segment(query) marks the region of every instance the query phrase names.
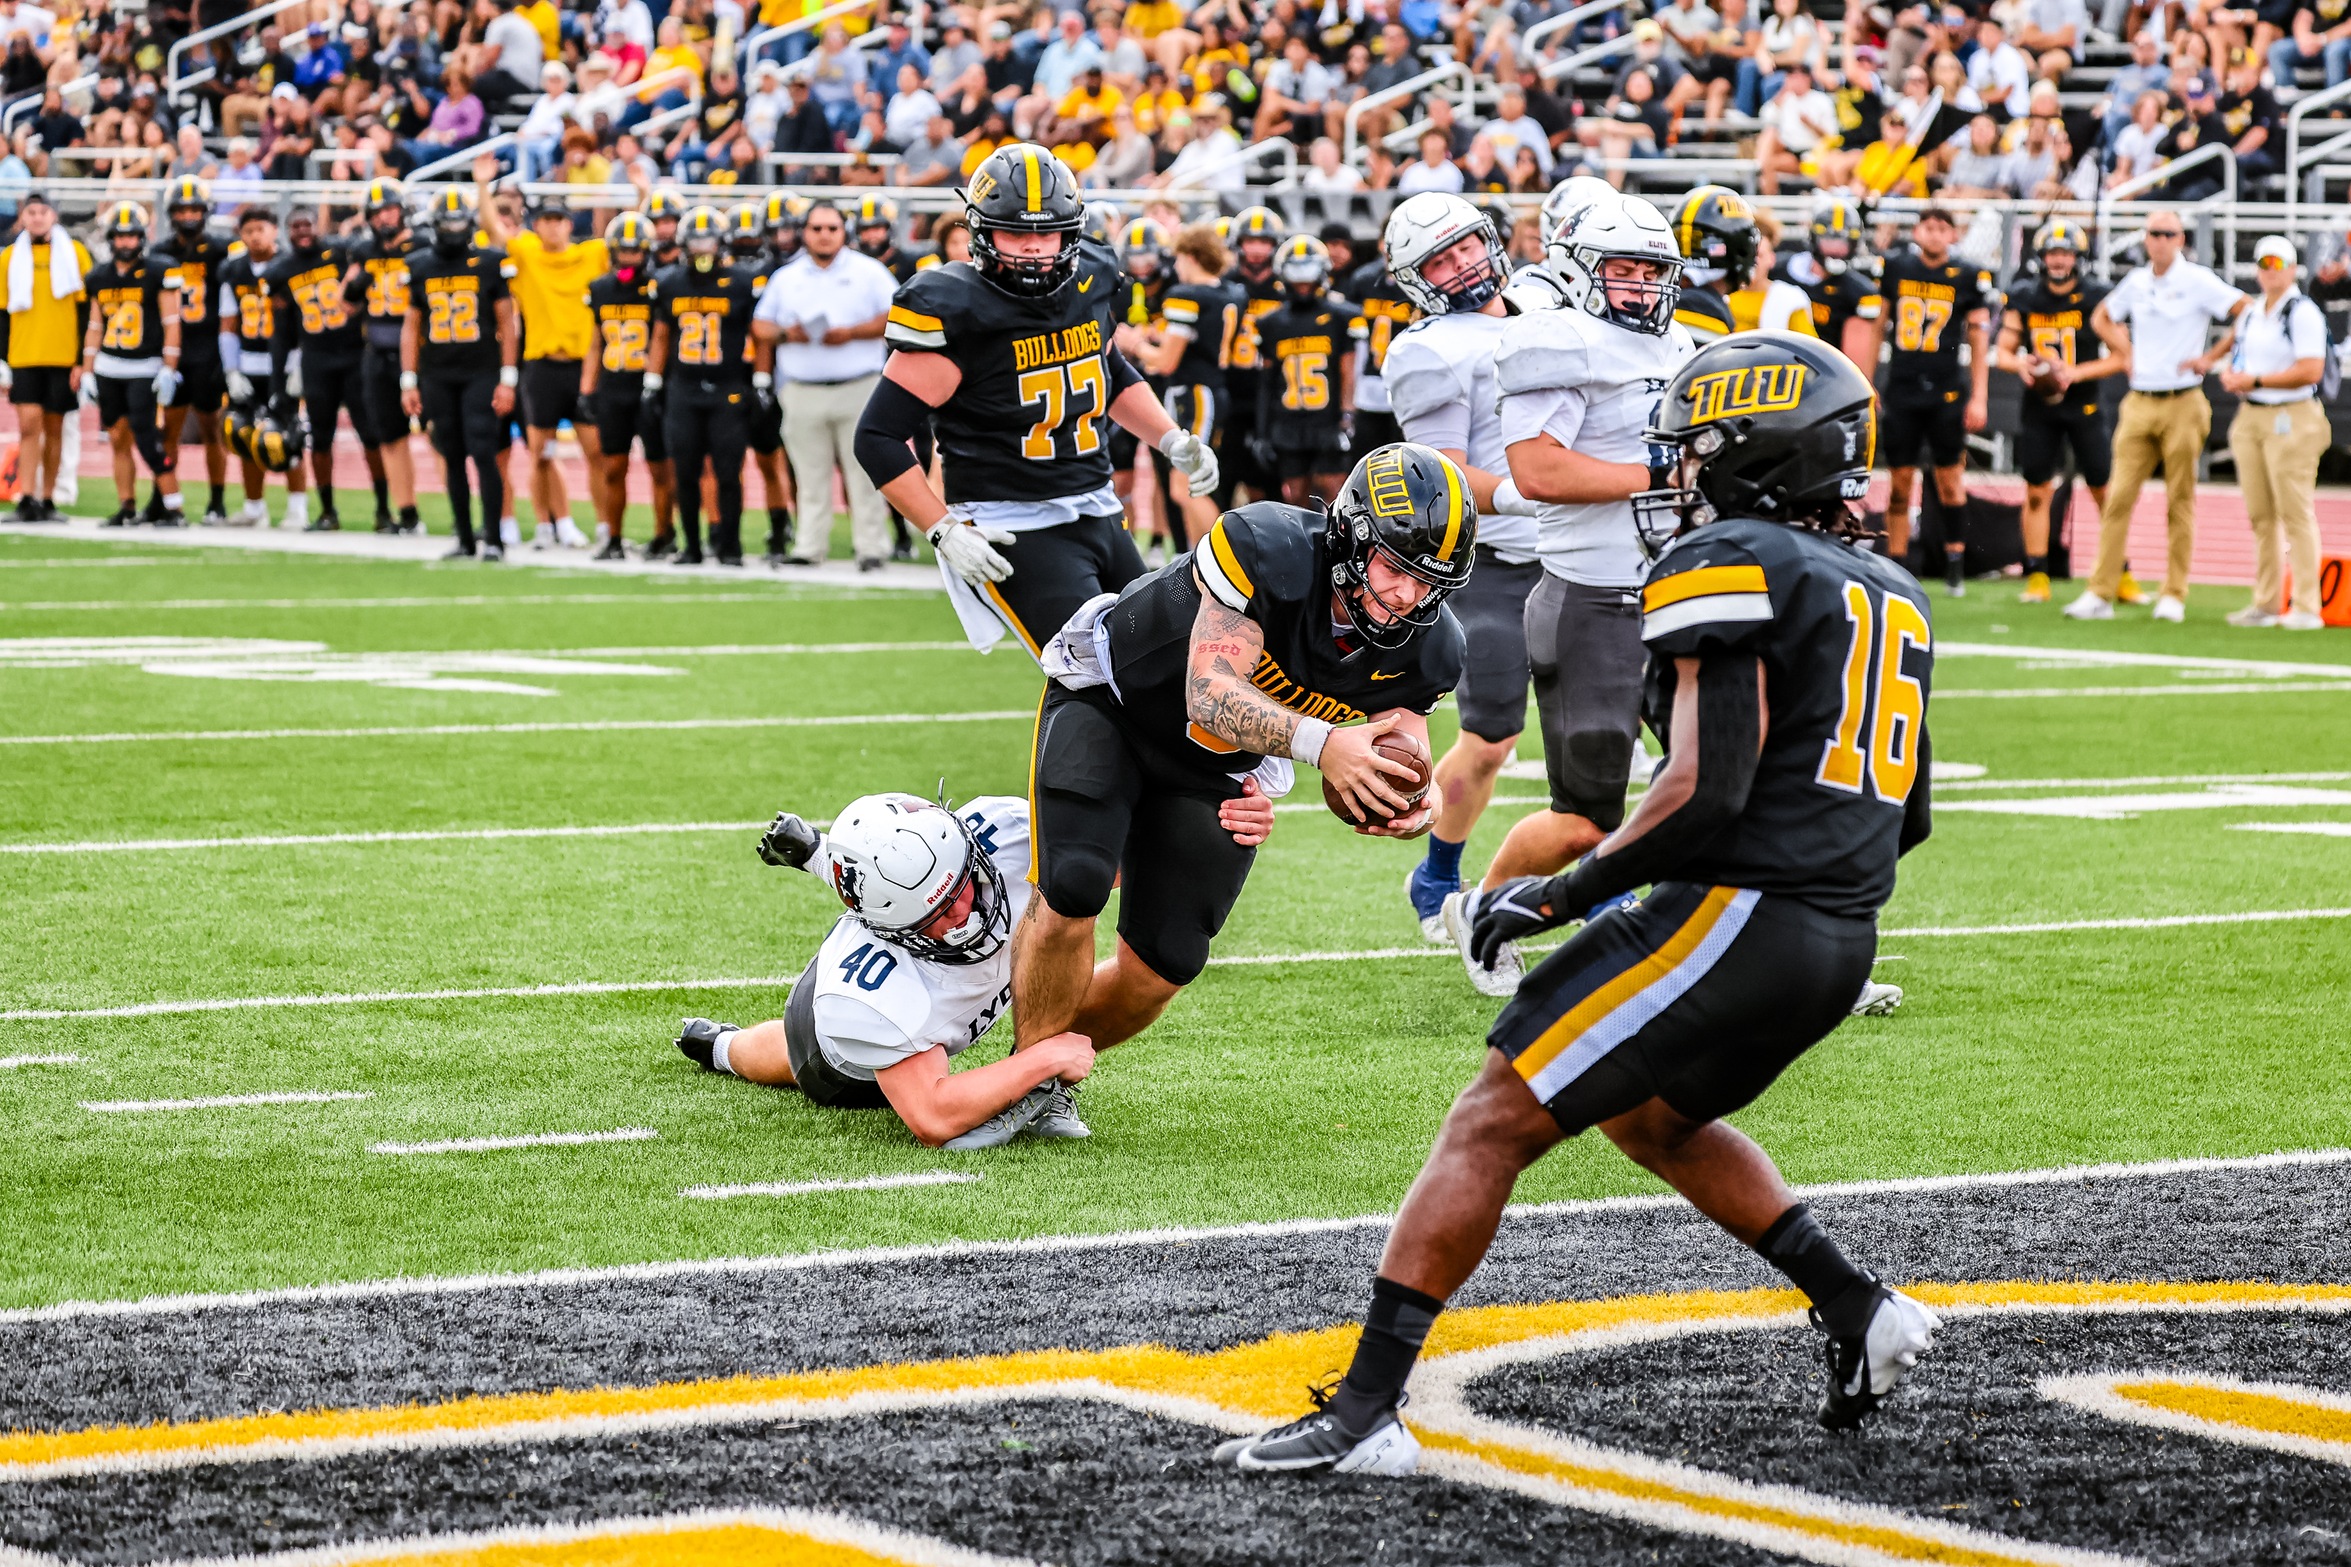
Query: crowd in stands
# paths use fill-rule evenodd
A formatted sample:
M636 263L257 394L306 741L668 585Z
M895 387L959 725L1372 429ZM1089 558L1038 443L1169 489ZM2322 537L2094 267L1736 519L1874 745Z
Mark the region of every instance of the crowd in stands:
M662 181L952 187L1001 142L1029 138L1054 148L1090 188L1181 188L1225 194L1287 174L1310 192L1542 193L1577 171L1667 193L1723 172L1676 178L1675 153L1710 146L1752 164L1763 193L1809 187L1863 193L2083 200L2216 140L2231 148L2242 187L2278 170L2283 98L2351 77L2351 0L2100 0L1955 0L1822 6L1810 0L1645 0L1537 33L1569 0L1007 0L950 4L890 0L820 18L821 0L307 0L220 39L174 43L253 9L242 1L0 0L0 86L10 101L0 207L33 183L79 174L143 193L174 174L202 175L230 210L269 180L407 175L496 138L502 162L533 178L583 184ZM2224 171L2211 159L2146 197L2189 200L2219 190ZM1458 76L1401 96L1379 96L1451 61L1476 72L1474 95ZM1243 151L1272 139L1289 143L1290 158Z

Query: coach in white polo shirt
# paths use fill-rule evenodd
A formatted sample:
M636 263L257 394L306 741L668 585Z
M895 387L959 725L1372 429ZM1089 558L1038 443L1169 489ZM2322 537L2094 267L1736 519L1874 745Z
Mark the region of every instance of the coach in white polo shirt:
M2113 473L2102 511L2098 558L2087 590L2064 611L2076 619L2111 619L2125 567L2130 521L2143 484L2160 467L2167 490L2168 561L2163 588L2152 613L2157 620L2182 622L2193 540L2196 462L2211 428L2211 408L2201 388L2204 377L2229 351L2231 335L2207 348L2212 323L2233 321L2249 300L2209 269L2181 257L2184 232L2180 215L2171 209L2156 209L2142 230L2148 262L2128 275L2095 310L2091 324L2112 351L2129 364L2129 392L2123 400L2113 443Z
M847 228L840 209L822 202L805 213L800 254L770 278L754 314L754 332L762 342L774 344L784 444L795 475L800 526L791 565L821 564L829 551L833 472L839 469L849 499L855 552L860 570L878 570L886 561L891 544L884 503L853 453L855 431L888 355L882 338L897 282L885 265L846 245Z
M2232 625L2319 629L2319 537L2313 511L2318 463L2332 442L2331 423L2318 395L2329 345L2323 310L2298 288L2298 257L2292 242L2280 234L2260 240L2255 254L2260 297L2239 322L2237 347L2221 377L2223 388L2242 399L2228 436L2256 545L2256 575L2252 602L2227 618ZM2291 561L2292 604L2283 602L2282 556Z

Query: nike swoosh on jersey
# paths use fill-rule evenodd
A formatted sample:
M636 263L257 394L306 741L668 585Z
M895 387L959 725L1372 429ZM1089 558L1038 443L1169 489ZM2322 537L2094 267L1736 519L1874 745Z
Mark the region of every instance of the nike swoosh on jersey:
M1373 671L1370 678L1374 681L1387 680L1401 677L1402 671L1385 673Z
M1090 285L1092 281L1092 277L1089 277L1078 280L1078 289L1080 293L1085 293L1090 289Z

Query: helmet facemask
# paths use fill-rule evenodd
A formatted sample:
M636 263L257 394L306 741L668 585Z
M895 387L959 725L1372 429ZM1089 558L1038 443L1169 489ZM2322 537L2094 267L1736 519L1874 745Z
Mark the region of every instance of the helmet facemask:
M1453 586L1418 568L1413 562L1376 543L1360 553L1350 552L1333 559L1332 581L1354 634L1367 644L1385 650L1403 646L1416 634L1436 625ZM1371 581L1370 563L1375 557L1398 573L1427 585L1427 592L1409 609L1398 608L1376 592ZM1388 618L1384 621L1374 620L1369 605L1375 599Z
M1663 336L1672 325L1680 294L1680 264L1654 255L1610 251L1592 246L1573 246L1567 266L1571 276L1579 272L1589 280L1582 294L1583 309L1626 330L1647 335ZM1607 276L1610 261L1640 261L1656 269L1660 275L1642 279Z
M959 817L955 819L968 847L965 868L921 922L902 929L888 929L868 923L871 929L921 959L962 967L984 961L1000 949L1009 936L1009 904L1000 872ZM939 935L924 934L924 930L942 911L951 909L967 886L974 888L971 910L959 924Z
M201 237L205 230L207 219L207 209L201 205L188 204L173 207L169 213L169 220L175 232L185 239L193 240Z
M1079 257L1076 229L1072 226L1006 232L1045 233L1057 236L1057 248L1047 255L1012 256L996 245L996 230L978 224L976 214L970 233L973 260L990 281L1007 292L1023 298L1045 298L1056 292L1074 276Z
M705 274L714 271L717 265L721 246L717 234L690 233L685 242L685 250L692 269Z

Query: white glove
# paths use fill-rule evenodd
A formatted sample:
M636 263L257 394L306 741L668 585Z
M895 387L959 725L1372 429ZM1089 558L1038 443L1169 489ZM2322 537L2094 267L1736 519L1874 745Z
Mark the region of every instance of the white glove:
M13 384L13 371L4 359L0 359L0 390L12 389Z
M1170 430L1160 439L1157 449L1178 470L1183 473L1193 494L1197 496L1209 495L1219 486L1220 470L1216 452L1196 436L1178 427Z
M298 400L302 399L304 388L301 368L298 363L290 363L284 379L285 393L289 399Z
M81 378L80 391L80 402L85 406L96 407L99 401L98 379L94 371L85 370Z
M158 404L168 403L174 393L179 387L181 379L178 371L169 365L158 370L152 386Z
M930 530L927 536L939 556L956 575L976 589L985 583L1002 581L1011 575L1014 567L993 546L1014 544L1016 536L1005 530L984 527L951 514Z
M226 373L226 383L231 399L239 403L249 403L254 397L254 386L249 378L239 371L231 370Z

